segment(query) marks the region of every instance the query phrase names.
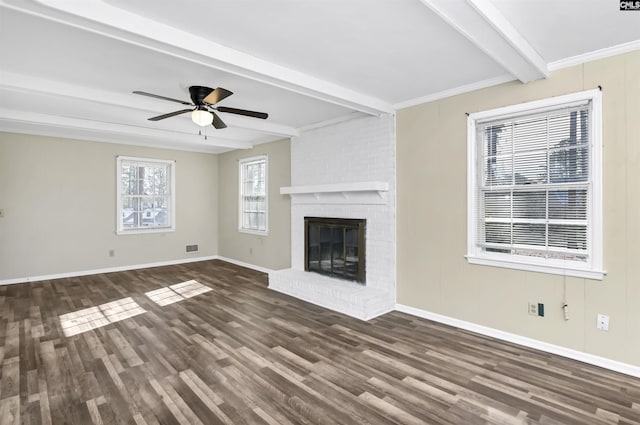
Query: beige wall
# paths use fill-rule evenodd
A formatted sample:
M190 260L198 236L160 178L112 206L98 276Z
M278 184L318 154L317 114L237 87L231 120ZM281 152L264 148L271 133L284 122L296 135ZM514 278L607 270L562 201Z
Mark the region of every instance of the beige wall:
M217 210L217 183L218 175L216 155L129 146L118 144L100 143L27 135L0 133L0 209L4 209L5 217L0 219L0 280L13 279L173 260L180 260L217 254ZM116 236L116 155L123 155L176 160L176 232ZM185 254L186 244L198 244L201 252ZM111 249L115 250L115 257L108 256Z
M398 264L397 277L398 303L635 365L640 365L640 53L638 51L553 72L549 79L525 84L514 82L448 98L399 111L397 118ZM466 112L475 112L594 88L603 86L604 147L604 265L609 274L602 281L598 281L468 264L464 257L466 250ZM528 301L545 303L545 318L527 315ZM609 332L596 330L596 313L608 314L611 320ZM565 282L571 319L564 322L561 306Z
M281 195L279 189L290 184L290 140L283 140L256 146L249 150L236 150L219 155L219 179L220 183L219 198L220 209L219 214L219 251L221 256L259 266L276 270L290 267L291 257L291 235L290 231L291 213L289 195ZM238 232L239 184L238 161L242 159L259 155L268 155L268 221L269 234L266 236Z

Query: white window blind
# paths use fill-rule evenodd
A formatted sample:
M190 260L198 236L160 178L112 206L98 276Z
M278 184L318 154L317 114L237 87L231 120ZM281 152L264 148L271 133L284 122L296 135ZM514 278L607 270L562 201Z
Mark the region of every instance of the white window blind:
M485 250L522 255L587 261L587 211L589 187L589 104L521 118L486 122L477 127L477 139L482 146L479 157L482 183L478 191L478 242Z
M543 108L522 106L514 112L505 107L494 114L489 111L470 117L474 145L470 166L473 173L470 204L474 210L470 212L470 241L469 256L509 262L543 265L547 263L561 272L563 267L582 269L601 269L601 246L594 246L594 241L601 245L600 171L597 166L600 154L593 132L601 127L594 123L594 103L591 95L565 102L550 100Z
M267 231L267 160L266 156L245 159L240 161L240 226L240 230L245 231L264 233Z

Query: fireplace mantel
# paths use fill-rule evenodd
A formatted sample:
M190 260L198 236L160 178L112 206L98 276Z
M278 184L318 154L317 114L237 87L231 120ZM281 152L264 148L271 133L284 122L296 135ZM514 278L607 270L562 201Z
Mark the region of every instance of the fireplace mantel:
M387 204L387 197L390 185L386 182L376 181L368 181L366 182L357 182L315 185L280 187L280 193L290 195L294 203L315 204Z

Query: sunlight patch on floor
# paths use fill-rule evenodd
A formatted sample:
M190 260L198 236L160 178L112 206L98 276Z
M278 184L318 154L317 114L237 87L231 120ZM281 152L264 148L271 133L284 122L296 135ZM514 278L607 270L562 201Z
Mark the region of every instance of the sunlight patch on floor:
M187 281L144 293L153 301L160 306L167 305L190 298L211 291L212 289L206 286L205 286L194 280Z
M130 297L122 299L92 307L61 315L59 317L62 328L67 337L79 334L94 329L141 314L147 312Z

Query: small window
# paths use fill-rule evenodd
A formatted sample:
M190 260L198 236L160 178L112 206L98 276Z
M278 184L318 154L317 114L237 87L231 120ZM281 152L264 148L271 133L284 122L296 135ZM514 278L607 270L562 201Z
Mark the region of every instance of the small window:
M240 184L239 209L239 230L243 232L266 234L268 231L268 203L267 178L268 174L267 167L267 156L260 156L244 159L239 161L239 180Z
M473 263L599 279L603 277L602 256L601 93L598 89L575 94L472 114L468 118L469 175L468 192L468 262Z
M151 232L175 231L175 200L174 196L175 180L175 161L128 157L118 156L117 161L117 234L124 234Z

